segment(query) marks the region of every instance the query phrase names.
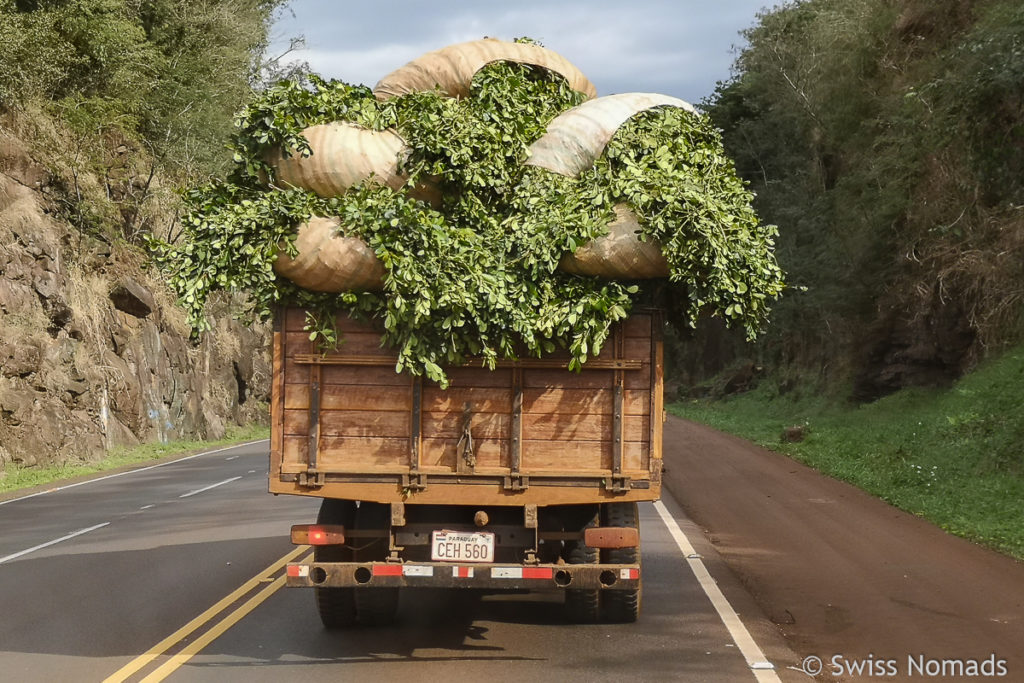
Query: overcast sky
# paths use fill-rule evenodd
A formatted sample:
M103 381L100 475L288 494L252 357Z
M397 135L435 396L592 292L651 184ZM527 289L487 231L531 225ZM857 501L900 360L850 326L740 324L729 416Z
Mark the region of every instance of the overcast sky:
M775 0L662 1L656 0L571 0L567 1L519 0L512 2L453 0L437 2L384 0L349 2L324 0L293 0L274 27L272 53L279 53L290 37L304 34L307 47L294 55L324 77L373 86L382 76L423 54L450 44L489 36L508 40L528 35L568 58L596 85L599 95L626 92L659 92L697 103L713 92L716 82L728 78L736 48L745 42L739 32L755 24L758 11L776 4Z

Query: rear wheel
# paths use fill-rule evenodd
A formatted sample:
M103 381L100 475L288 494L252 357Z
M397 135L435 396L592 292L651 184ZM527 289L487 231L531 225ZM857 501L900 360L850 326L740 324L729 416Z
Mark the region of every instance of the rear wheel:
M380 532L375 537L358 539L358 548L355 553L355 560L361 562L386 560L389 550L390 516L390 506L385 504L361 502L356 515L356 528L361 531L370 530ZM396 616L400 590L396 587L380 587L360 586L355 588L355 605L359 623L368 626L385 626L393 623Z
M604 621L620 623L628 623L635 622L639 615L641 599L641 588L630 590L606 590L602 592L601 614ZM602 506L602 526L639 528L638 510L636 503L607 503ZM640 561L639 547L627 548L607 549L603 551L603 561L610 564L634 564Z
M320 618L325 628L330 629L344 628L353 625L356 619L354 588L348 587L314 587L315 597ZM323 499L317 519L317 524L341 524L347 529L352 528L355 518L356 507L353 501L330 499ZM352 551L344 546L316 546L314 550L314 562L345 562L352 561Z
M565 607L568 619L574 623L593 623L599 620L600 614L600 591L596 589L565 589ZM582 539L572 541L567 541L564 550L564 559L569 564L597 564L599 560L599 550L586 546ZM598 522L598 516L595 511L579 530L595 526Z

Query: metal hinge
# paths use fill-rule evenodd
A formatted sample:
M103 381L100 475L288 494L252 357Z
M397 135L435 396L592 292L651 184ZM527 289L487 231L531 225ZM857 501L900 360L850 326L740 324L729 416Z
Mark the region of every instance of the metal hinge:
M418 472L410 472L412 473L402 475L401 483L404 491L413 492L421 491L427 489L427 480L426 475Z
M504 479L504 490L523 491L529 489L529 478L528 476L516 474L517 475L505 476Z
M625 493L631 490L632 488L630 477L624 477L614 476L605 480L607 491L614 493Z
M311 469L306 472L299 473L298 478L298 485L307 488L322 488L325 484L325 474L314 469Z

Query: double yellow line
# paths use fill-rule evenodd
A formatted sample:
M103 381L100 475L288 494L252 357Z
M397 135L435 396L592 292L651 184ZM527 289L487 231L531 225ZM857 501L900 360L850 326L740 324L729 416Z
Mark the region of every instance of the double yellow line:
M194 656L284 586L287 577L283 574L275 579L271 578L288 563L311 548L308 546L300 546L278 560L181 628L104 680L104 683L122 683L216 617L222 612L261 584L271 582L267 586L247 600L207 631L169 658L149 675L142 679L143 683L153 683L163 680L186 663Z

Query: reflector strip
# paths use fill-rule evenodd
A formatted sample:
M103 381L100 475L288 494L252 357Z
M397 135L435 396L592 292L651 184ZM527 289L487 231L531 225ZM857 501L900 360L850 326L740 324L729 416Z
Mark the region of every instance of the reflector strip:
M452 567L452 574L454 578L474 578L474 567Z
M491 570L491 578L496 579L521 579L523 576L523 569L519 567L493 567Z
M401 570L405 576L410 576L433 577L433 566L428 566L404 565Z
M287 567L287 574L289 577L304 578L309 576L309 565L289 564Z
M634 580L639 579L639 569L633 568L625 568L620 570L620 579Z
M491 578L499 579L551 579L554 571L550 568L524 567L495 567L491 569Z
M391 565L383 564L378 564L372 566L372 576L401 576L403 573L403 569L402 565L395 564Z
M522 573L522 577L526 579L551 579L553 576L553 570L550 568L531 568L523 568Z

